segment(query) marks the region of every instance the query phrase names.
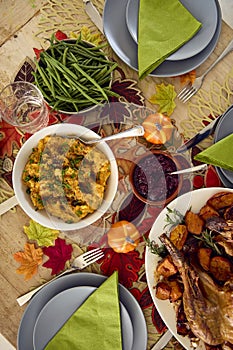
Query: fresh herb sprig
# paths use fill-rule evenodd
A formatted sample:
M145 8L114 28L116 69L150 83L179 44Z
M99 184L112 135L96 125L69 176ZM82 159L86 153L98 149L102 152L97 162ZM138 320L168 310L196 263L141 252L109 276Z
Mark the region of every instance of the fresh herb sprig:
M161 258L165 257L168 253L167 249L166 249L165 245L163 245L159 246L154 240L150 240L150 239L143 236L143 238L151 252L153 254L160 256Z
M176 226L176 225L184 223L184 215L181 213L176 209L170 209L168 206L167 209L168 213L166 215L166 220L167 224L164 226L164 230L167 226Z
M223 253L219 247L214 240L214 235L212 231L205 230L200 236L195 235L195 238L203 242L204 244L205 245L210 248L219 255L222 255Z

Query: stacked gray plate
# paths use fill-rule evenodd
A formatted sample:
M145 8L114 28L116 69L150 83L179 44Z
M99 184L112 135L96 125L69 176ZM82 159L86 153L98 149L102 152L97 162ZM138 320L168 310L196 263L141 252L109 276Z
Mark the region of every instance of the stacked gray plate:
M25 310L18 331L17 350L42 350L47 343L56 333L74 312L85 300L91 293L103 283L106 277L92 273L79 272L61 277L53 281L44 287L34 296ZM125 287L119 284L119 294L121 309L121 318L123 345L123 350L146 350L147 344L147 331L145 319L142 310L134 297Z
M151 76L164 77L169 77L184 74L196 68L204 62L214 50L218 41L221 30L221 12L219 4L217 0L180 0L183 4L193 15L197 19L202 23L202 27L196 35L187 43L169 57L158 67L151 73ZM104 8L103 19L104 32L111 47L121 60L133 69L138 71L137 51L138 47L137 42L138 16L139 6L139 0L106 0Z
M218 123L217 128L216 126L214 141L215 143L221 140L229 135L233 133L233 106L232 106L228 108L228 109L223 115ZM216 170L221 180L224 185L225 186L229 188L233 188L233 172L229 170L217 167L216 166Z

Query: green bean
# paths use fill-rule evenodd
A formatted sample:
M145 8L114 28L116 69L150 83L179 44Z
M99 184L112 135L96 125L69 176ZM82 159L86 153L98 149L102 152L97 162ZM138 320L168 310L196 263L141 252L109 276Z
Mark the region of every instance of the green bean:
M110 90L109 86L110 84L112 71L117 67L117 63L109 61L106 57L104 51L99 51L107 45L103 44L96 46L90 46L82 41L80 36L73 44L65 41L59 41L52 35L49 49L41 53L39 63L36 64L35 83L40 89L44 97L55 110L76 111L86 108L94 104L98 104L104 100L108 100L108 96L119 96Z
M103 90L97 82L93 79L81 68L76 64L73 64L77 70L79 70L81 74L89 80L100 92L106 100L108 99L107 96Z

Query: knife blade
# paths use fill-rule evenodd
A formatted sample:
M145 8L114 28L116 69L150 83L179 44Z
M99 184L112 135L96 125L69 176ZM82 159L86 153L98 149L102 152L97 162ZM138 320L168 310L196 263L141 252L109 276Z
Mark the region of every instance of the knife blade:
M97 9L90 0L83 0L84 6L85 11L91 20L96 26L100 31L103 35L104 34L103 27L103 21L101 16Z
M178 153L182 153L193 147L209 136L214 132L219 121L221 117L222 116L219 116L205 127L193 137L189 140L179 147L177 148L176 152Z
M150 349L153 350L160 350L164 348L170 340L172 337L173 335L168 329L161 337L157 343Z
M0 205L0 216L5 213L18 204L18 202L15 196L12 196L12 197L6 200L2 203Z

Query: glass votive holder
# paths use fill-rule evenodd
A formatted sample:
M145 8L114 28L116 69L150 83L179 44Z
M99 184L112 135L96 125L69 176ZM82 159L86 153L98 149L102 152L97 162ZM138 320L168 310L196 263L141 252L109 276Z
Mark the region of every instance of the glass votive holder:
M17 81L4 87L0 94L0 117L9 124L14 126L18 128L23 132L31 133L32 134L41 129L47 126L49 121L49 111L42 94L38 88L34 85L32 83L20 81Z

